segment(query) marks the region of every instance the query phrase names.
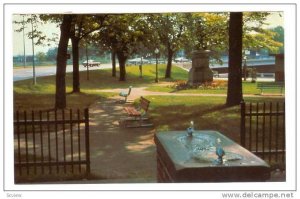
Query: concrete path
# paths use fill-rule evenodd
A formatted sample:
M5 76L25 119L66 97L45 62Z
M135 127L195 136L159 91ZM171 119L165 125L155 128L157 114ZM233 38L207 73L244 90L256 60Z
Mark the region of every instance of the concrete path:
M105 179L109 179L109 182L114 179L118 179L122 183L138 181L135 179L143 179L142 182L155 182L156 178L156 169L155 146L153 141L154 129L148 128L127 128L119 124L119 119L126 117L126 115L123 111L123 106L126 106L126 104L118 102L118 100L112 99L101 101L94 104L90 108L90 136L91 168L91 174L100 179L104 179L103 183L106 183Z

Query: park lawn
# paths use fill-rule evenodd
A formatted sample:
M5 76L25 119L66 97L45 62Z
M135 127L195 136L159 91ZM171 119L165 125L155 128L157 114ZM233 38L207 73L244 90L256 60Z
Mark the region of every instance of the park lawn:
M14 82L14 94L13 92L14 100L14 110L38 110L53 109L55 105L55 76L49 76L45 77L38 77L36 86L32 84L32 80L26 80ZM81 93L71 93L72 89L72 76L68 73L66 76L66 88L67 96L66 94L67 102L67 109L71 109L76 108L82 109L88 107L96 101L101 99L115 95L115 93L102 92L95 90L97 84L93 88L86 83L85 84L85 79L81 81ZM93 73L91 73L89 78L95 78Z
M151 101L149 115L150 113L151 120L156 128L157 132L161 131L178 130L185 130L189 125L190 121L194 121L196 129L207 130L216 130L221 132L235 141L239 142L240 122L240 106L226 107L225 105L226 97L206 97L188 96L190 97L182 96L147 96L146 98ZM284 99L274 98L245 98L246 102L270 101L275 102L280 101L284 101Z
M170 85L152 85L145 90L156 92L165 92L174 93L174 92L178 93L197 94L227 94L227 85L224 89L224 87L220 88L206 88L178 90L173 87L171 83ZM243 95L244 94L251 94L258 95L261 93L260 89L257 89L257 83L247 82L242 82ZM280 94L280 89L279 88L277 89L267 90L263 92L265 93L276 94Z
M155 65L143 65L142 74L142 78L140 75L139 66L135 65L131 65L126 67L126 81L120 81L118 76L119 72L117 67L117 77L112 77L111 69L101 69L101 67L97 70L90 70L88 74L89 74L89 80L87 80L87 71L80 71L80 83L82 92L85 92L87 90L108 89L123 88L128 88L128 86L141 87L150 86L154 83L155 79ZM31 85L31 80L27 80L16 82L15 85L19 88L24 91L28 90L30 92L34 91L39 92L49 92L53 93L55 90L55 76L50 76L46 77L42 77L36 78L40 80L36 86ZM166 66L165 64L158 64L158 78L160 82L174 82L180 80L187 80L187 73L182 69L178 67L173 67L172 72L172 78L168 79L164 78ZM72 90L72 73L66 73L66 87L68 93ZM23 86L23 82L25 83Z
M126 66L127 74L127 81L119 81L117 77L112 77L110 69L89 70L89 80L87 80L87 71L80 71L80 83L81 93L72 93L72 73L66 73L67 108L83 108L87 107L97 100L119 94L117 93L101 92L102 89L129 88L129 86L138 87L150 86L154 83L155 77L155 65L143 65L143 73L142 78L140 77L139 68L138 66ZM54 107L55 93L55 76L47 76L45 77L37 77L37 84L33 85L31 79L14 82L13 92L14 90L14 110L40 110L49 109ZM171 82L180 79L187 79L187 75L182 68L174 67L172 72L173 78L165 80L164 75L166 65L160 64L158 67L158 76L160 81L164 81Z

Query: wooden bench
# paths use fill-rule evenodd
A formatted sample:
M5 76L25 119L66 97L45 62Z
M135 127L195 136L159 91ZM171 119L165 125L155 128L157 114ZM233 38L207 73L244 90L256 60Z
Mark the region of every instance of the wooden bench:
M129 86L129 87L128 91L121 91L119 94L119 96L124 97L124 103L128 102L127 101L127 99L131 92L132 88L132 86Z
M263 90L265 90L270 89L268 90L280 89L280 93L282 94L284 86L284 83L282 82L258 82L257 84L257 88L261 90L261 94L263 94Z
M129 117L130 118L125 119L126 123L130 122L128 121L135 122L137 121L138 123L137 125L131 124L125 126L128 127L150 127L154 125L152 124L147 124L142 121L147 120L149 119L146 116L147 113L149 108L150 102L150 101L143 97L140 97L140 103L138 108L132 107L124 107L124 111L126 112Z

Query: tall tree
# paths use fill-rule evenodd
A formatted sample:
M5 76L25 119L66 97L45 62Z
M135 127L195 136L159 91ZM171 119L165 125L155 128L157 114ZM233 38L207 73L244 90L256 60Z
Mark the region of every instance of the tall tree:
M229 52L228 83L227 97L226 104L229 106L238 105L242 99L242 67L241 69L242 61L242 56L244 51L248 49L252 49L259 50L265 48L272 52L278 51L279 47L283 44L274 40L273 37L276 33L270 30L263 28L266 23L266 18L271 13L263 12L248 12L242 13L236 12L238 13L230 13L229 28ZM243 37L241 42L240 37Z
M83 38L87 37L93 32L100 29L101 27L98 22L100 18L101 19L104 20L105 16L101 14L99 15L74 14L73 16L72 14L72 21L71 25L70 36L72 44L72 48L73 70L73 91L71 92L80 92L80 88L79 65L79 50L80 40ZM39 17L44 21L50 21L53 23L59 24L61 23L63 19L63 15L44 14Z
M73 69L73 91L71 92L80 92L80 86L79 67L79 43L81 39L88 36L93 32L100 29L102 27L104 19L105 19L106 15L74 15L73 20L70 37L71 37L72 47Z
M116 77L116 54L114 50L111 50L111 54L112 68L112 77Z
M222 63L220 56L222 52L226 52L229 50L230 63L229 64L229 74L228 93L227 104L232 105L240 103L242 92L241 79L240 81L241 71L241 61L242 61L240 53L246 50L254 49L258 50L264 48L274 51L283 44L274 40L273 37L275 33L269 30L264 29L265 21L269 13L265 12L248 12L243 14L242 15L241 19L237 20L238 13L226 13L192 13L186 14L185 26L187 27L187 36L185 39L185 43L186 49L198 50L199 49L208 49L214 52L212 56L217 62ZM229 30L227 25L229 20ZM240 39L242 35L242 42Z
M114 51L119 62L119 68L120 72L119 81L126 81L126 62L130 55L134 54L137 50L137 48L141 42L143 42L145 38L147 28L147 24L144 19L144 15L140 14L120 14L118 15L110 15L108 19L105 22L106 25L105 28L101 29L98 35L99 42L105 45L110 47Z
M242 99L242 49L243 27L243 13L241 12L231 12L230 14L229 27L229 55L228 78L228 86L226 104L227 106L231 106L236 105L240 103Z
M73 15L63 15L63 19L60 28L61 33L58 47L57 58L57 62L56 81L56 85L55 104L55 108L60 109L64 109L66 106L66 81L65 83L66 68L67 54L68 42L70 37L70 33L72 22Z
M163 45L165 49L167 58L167 65L165 73L165 78L171 78L172 65L172 61L175 54L180 48L183 41L184 27L184 13L165 13L164 14L160 14L150 15L152 16L148 19L152 25L153 33L157 34L157 35L159 39L159 43Z

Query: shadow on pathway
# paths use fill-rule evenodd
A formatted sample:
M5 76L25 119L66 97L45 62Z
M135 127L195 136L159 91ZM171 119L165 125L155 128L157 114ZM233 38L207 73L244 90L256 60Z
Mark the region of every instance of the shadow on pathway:
M124 104L119 103L114 99L108 99L106 100L97 102L90 107L90 135L91 167L91 173L102 179L120 179L120 182L131 182L138 178L143 180L145 182L156 180L156 168L155 147L153 139L154 132L154 128L126 128L119 125L119 121L122 117L126 117L126 115L123 111Z

